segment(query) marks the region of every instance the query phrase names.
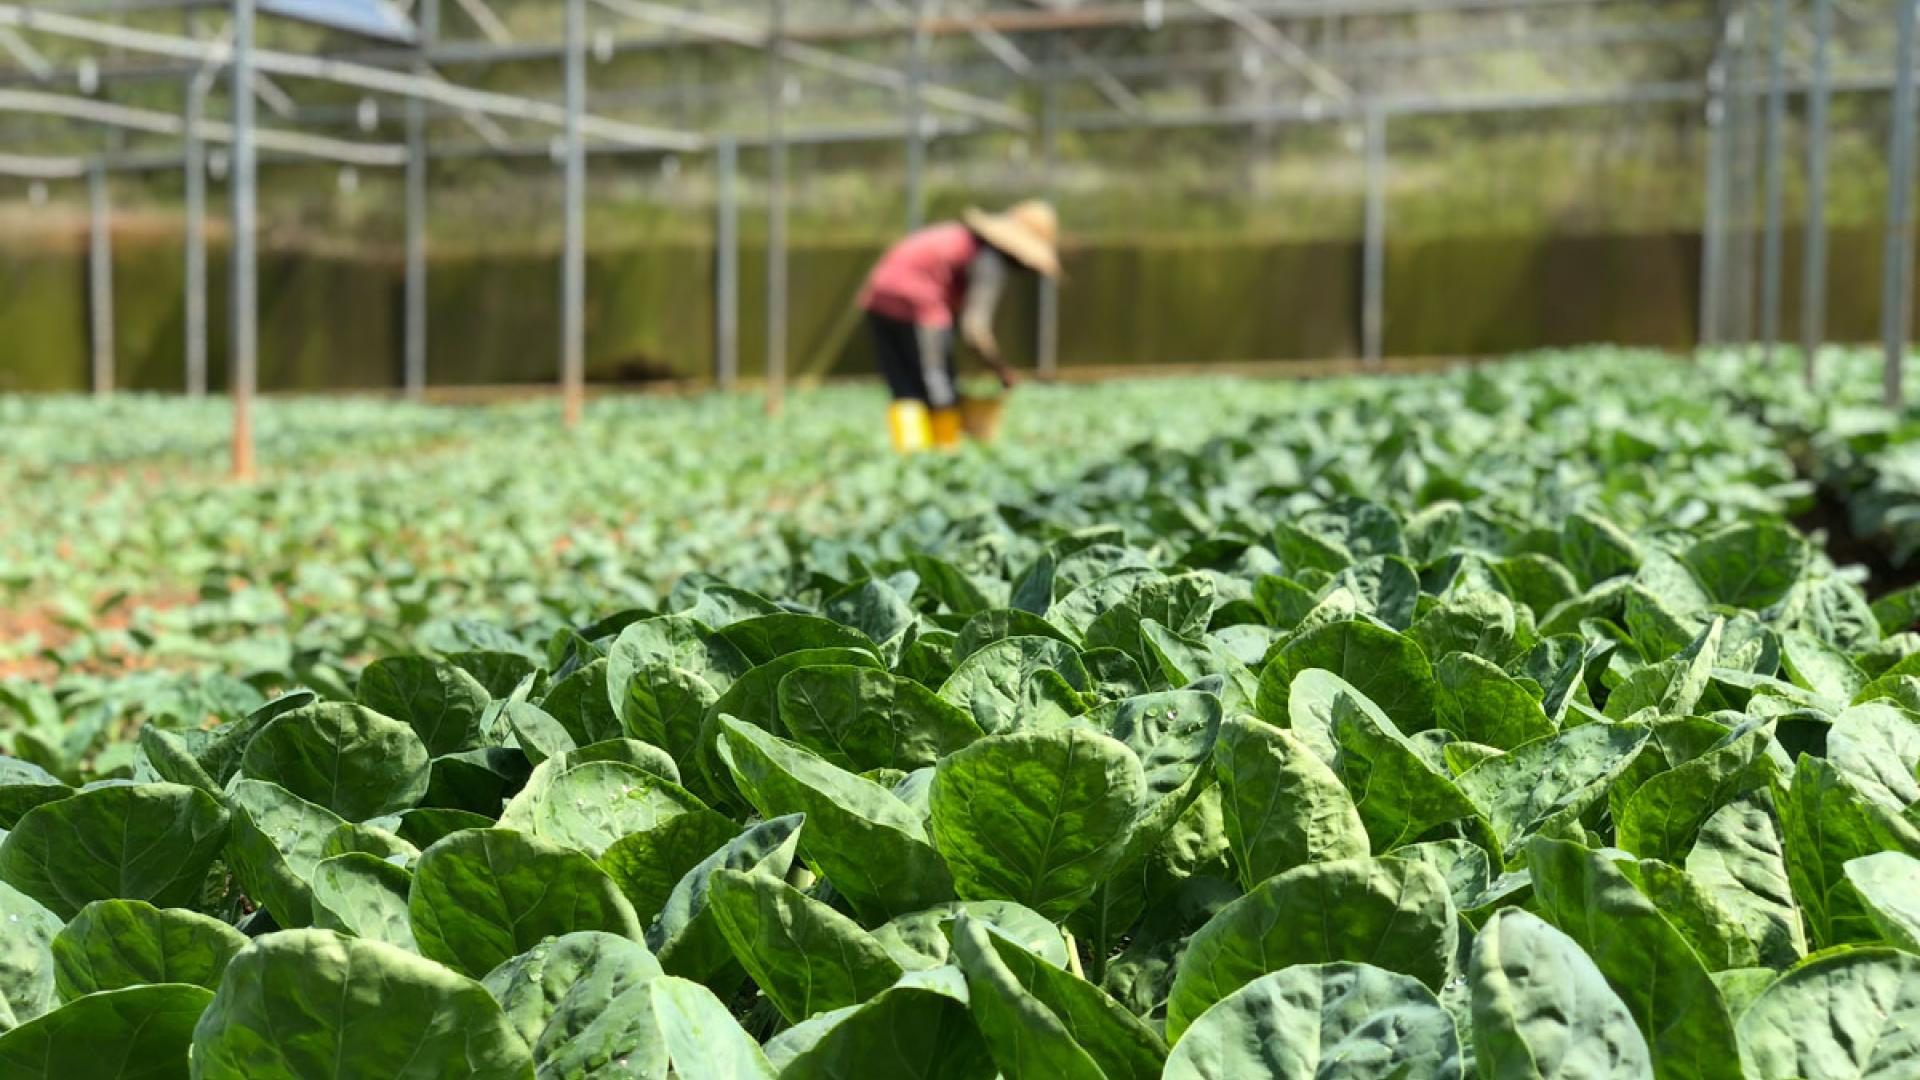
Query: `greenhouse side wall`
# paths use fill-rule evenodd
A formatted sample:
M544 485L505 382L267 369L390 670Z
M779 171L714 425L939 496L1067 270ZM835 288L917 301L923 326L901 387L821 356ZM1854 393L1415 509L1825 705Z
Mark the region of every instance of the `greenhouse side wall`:
M1061 364L1069 369L1352 357L1358 352L1361 251L1352 241L1202 239L1091 242L1071 253L1062 307ZM1696 234L1670 233L1409 238L1388 247L1386 352L1401 357L1471 356L1603 341L1680 349L1696 341L1700 243ZM268 249L260 264L262 387L279 392L378 389L398 386L401 371L402 271L398 258ZM594 253L588 264L589 379L622 383L707 376L713 352L713 251L700 243L677 243ZM554 378L558 304L557 258L550 252L436 257L430 269L430 382L442 386L538 383ZM0 251L0 390L75 391L87 386L86 272L81 250ZM148 236L115 243L118 384L129 389L178 390L182 379L181 251L176 240ZM791 249L791 365L802 376L858 375L870 370L863 330L850 301L876 251L865 245L811 243ZM1828 330L1833 341L1866 341L1878 334L1880 229L1853 226L1832 232ZM741 252L741 371L754 376L764 355L764 250L748 244ZM1030 363L1036 311L1032 290L1024 290L1002 314L1001 336L1016 360ZM221 383L226 319L223 252L215 247L208 268L213 382ZM1798 297L1798 236L1787 243L1785 297ZM1788 341L1797 335L1797 313L1789 302L1782 325Z

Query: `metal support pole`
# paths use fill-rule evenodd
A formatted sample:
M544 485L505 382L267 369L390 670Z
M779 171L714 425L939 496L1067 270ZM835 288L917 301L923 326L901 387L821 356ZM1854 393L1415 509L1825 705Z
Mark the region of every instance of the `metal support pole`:
M212 72L210 68L189 77L186 93L183 172L185 209L184 325L185 391L196 398L206 395L208 355L205 222L206 210L206 174L205 145L199 132Z
M1787 0L1772 0L1768 72L1768 91L1765 127L1765 180L1763 241L1761 334L1764 363L1771 365L1779 338L1783 251L1783 195L1785 164L1785 146L1786 94L1784 56L1787 31Z
M1059 297L1057 280L1042 276L1039 283L1036 355L1036 367L1042 379L1051 380L1058 375ZM1041 85L1040 145L1044 195L1050 199L1056 198L1058 157L1058 100L1057 81L1050 75L1045 75ZM1052 61L1052 39L1048 38L1047 61Z
M787 354L787 278L786 213L787 147L785 131L785 79L782 52L786 31L788 0L772 0L770 42L766 54L766 80L768 139L766 368L766 411L770 415L778 415L783 409Z
M1913 59L1916 33L1916 7L1920 7L1920 0L1898 0L1898 28L1895 60L1896 72L1889 168L1883 296L1884 397L1887 407L1896 408L1902 403L1902 366L1908 336L1913 265L1913 219L1911 190L1914 180L1915 106L1915 76Z
M584 386L584 328L585 272L584 246L585 156L580 119L585 110L586 0L566 0L565 117L564 240L562 275L562 382L564 423L570 428L578 424L583 410Z
M190 90L184 166L185 196L185 259L184 310L185 390L192 397L203 397L207 391L208 377L207 282L205 225L206 211L206 168L204 144L198 134L198 122L206 97L197 84Z
M904 193L906 208L906 227L908 231L918 230L925 220L924 176L926 153L925 109L922 94L930 41L929 22L934 13L933 0L921 0L917 7L915 28L910 43L905 82L906 112Z
M417 400L424 396L428 375L428 320L426 286L427 266L427 193L430 165L426 131L426 103L416 99L408 102L406 126L408 156L405 177L405 271L404 294L404 386L407 397ZM415 63L415 73L424 76L430 73L423 56L437 36L438 0L422 0L420 28L421 57Z
M1387 124L1385 112L1375 105L1366 111L1366 198L1364 231L1362 334L1363 356L1368 365L1381 363L1384 353L1384 303L1386 218Z
M1708 127L1708 160L1703 223L1698 342L1701 346L1717 345L1725 339L1722 302L1725 285L1727 242L1726 228L1729 162L1731 151L1727 98L1727 39L1723 36L1708 72L1705 116Z
M97 398L112 395L114 387L114 287L113 280L109 175L104 161L97 159L89 166L88 177L90 213L89 298L92 391Z
M716 190L715 377L721 390L732 391L737 383L739 356L739 318L738 151L735 140L723 139L716 144Z
M1828 165L1827 143L1829 122L1830 76L1830 45L1832 33L1832 0L1813 0L1814 48L1807 111L1807 200L1803 266L1802 333L1806 386L1814 388L1817 378L1818 355L1825 339L1827 241L1825 200Z
M230 91L233 131L230 172L232 229L231 254L232 375L230 381L234 405L232 465L236 479L250 479L254 474L254 448L252 428L252 404L257 385L256 206L256 155L252 82L252 60L255 0L232 0L232 29L234 40L230 71Z

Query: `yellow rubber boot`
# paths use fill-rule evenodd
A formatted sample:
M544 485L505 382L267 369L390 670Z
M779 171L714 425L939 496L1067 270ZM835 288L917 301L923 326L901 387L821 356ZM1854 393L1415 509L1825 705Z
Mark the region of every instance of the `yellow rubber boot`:
M888 422L893 446L899 453L908 454L927 450L932 440L932 434L927 407L923 402L912 400L893 401L888 410Z
M960 444L964 428L961 411L956 407L944 409L932 410L930 417L930 425L932 442L935 447L944 450L956 449Z

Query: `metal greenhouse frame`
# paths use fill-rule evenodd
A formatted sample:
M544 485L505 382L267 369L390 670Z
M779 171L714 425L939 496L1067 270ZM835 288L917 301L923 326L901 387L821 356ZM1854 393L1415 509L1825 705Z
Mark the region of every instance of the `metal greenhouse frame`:
M0 152L0 175L87 182L92 224L89 263L91 378L97 394L114 387L109 174L183 170L187 229L184 316L186 383L192 394L207 389L206 199L210 144L228 147L232 238L230 300L235 473L252 472L250 405L257 383L256 170L294 159L401 171L404 175L404 389L416 397L427 387L428 166L433 159L557 157L564 180L559 381L567 423L579 419L585 383L586 179L591 156L609 154L711 154L716 193L715 379L730 387L739 373L739 197L741 148L765 149L768 179L766 405L779 410L786 374L786 174L789 146L898 141L904 151L908 224L921 220L929 141L1000 129L1033 134L1049 186L1060 133L1350 123L1364 131L1364 230L1359 321L1362 358L1377 364L1385 353L1388 132L1402 118L1671 104L1703 109L1708 133L1699 323L1701 344L1757 342L1769 356L1781 338L1789 99L1804 99L1808 211L1802 255L1802 339L1809 381L1825 331L1827 134L1833 94L1890 94L1886 229L1881 301L1886 401L1897 404L1913 287L1917 0L1700 0L1682 19L1657 0L764 0L748 15L693 0L541 0L558 11L559 40L519 37L484 0L453 0L479 37L448 40L437 0L196 0L0 1L0 110L162 137L174 148L67 156ZM590 97L589 58L694 47L742 49L760 56L759 131L699 131L626 118L635 107ZM1513 51L1592 52L1649 45L1699 51L1698 75L1680 81L1549 92L1367 90L1368 65ZM1129 81L1229 69L1249 53L1285 75L1264 101L1174 109L1150 107ZM897 121L812 128L790 122L787 87L798 72L885 92L898 100ZM405 103L403 142L326 135L292 88L322 83ZM1416 36L1342 50L1303 45L1302 26L1432 14L1507 18L1491 32L1446 38ZM1147 36L1212 24L1244 50L1096 55L1080 46L1084 35L1123 32ZM1837 20L1895 29L1884 72L1835 75L1831 49ZM443 70L559 62L561 80L551 99L449 80ZM132 79L177 79L187 90L178 114L113 102L102 88ZM1057 367L1058 297L1043 284L1035 355L1044 374ZM1517 25L1532 13L1606 11L1633 17L1540 32ZM257 18L305 25L309 50L260 47ZM430 119L458 117L475 140L429 144ZM1090 86L1106 108L1065 112L1060 88ZM971 41L967 64L934 65L934 41ZM206 116L208 96L222 78L231 89L229 118ZM113 56L69 67L51 56L77 47ZM201 17L226 17L217 37L193 33ZM181 32L153 30L151 15L171 11ZM550 129L549 141L516 136L506 125ZM276 117L261 123L256 99Z

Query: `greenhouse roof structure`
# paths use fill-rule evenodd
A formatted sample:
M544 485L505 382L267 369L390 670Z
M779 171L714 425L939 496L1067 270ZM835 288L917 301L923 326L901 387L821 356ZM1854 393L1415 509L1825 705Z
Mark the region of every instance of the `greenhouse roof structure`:
M224 163L233 217L233 385L242 395L252 388L254 170L288 160L403 171L407 220L406 387L424 387L427 168L433 159L552 157L565 179L561 379L570 416L582 396L585 176L594 154L713 155L721 215L718 296L738 298L734 186L741 148L762 149L769 204L769 385L776 402L784 366L784 173L788 145L900 144L909 220L917 220L927 144L985 132L1021 132L1049 161L1058 133L1345 122L1363 132L1367 167L1364 354L1381 355L1386 131L1396 116L1667 105L1702 108L1710 133L1701 325L1705 340L1778 339L1785 120L1789 96L1806 102L1810 184L1824 167L1825 102L1835 93L1892 94L1890 164L1889 222L1910 222L1915 0L216 0L15 0L0 3L0 173L47 181L90 178L97 216L105 219L107 174L185 171L191 292L204 292L205 189L211 160ZM1911 228L1889 230L1887 342L1906 340ZM95 387L111 387L110 274L98 273L96 299ZM205 296L187 296L188 360L205 384ZM714 368L723 382L737 370L737 334L720 329ZM1758 280L1757 327L1727 298ZM658 62L686 56L699 78L661 78ZM1806 287L1822 286L1821 245L1806 244ZM1753 160L1766 178L1744 202L1735 183ZM1729 247L1748 228L1765 239L1756 259ZM1041 365L1048 363L1048 296L1043 295ZM96 226L96 262L111 239Z

